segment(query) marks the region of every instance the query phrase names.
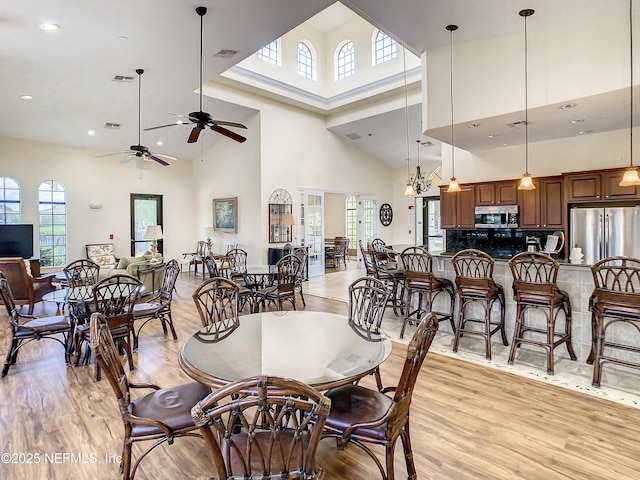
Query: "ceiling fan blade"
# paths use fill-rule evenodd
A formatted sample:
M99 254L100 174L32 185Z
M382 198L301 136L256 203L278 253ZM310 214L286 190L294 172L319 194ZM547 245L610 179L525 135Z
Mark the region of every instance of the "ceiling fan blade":
M160 158L164 160L178 161L179 160L175 157L167 155L155 153L153 153L154 156Z
M146 158L150 159L164 166L168 166L169 164L169 163L163 160L152 154L145 154Z
M133 154L131 155L130 155L121 160L120 164L121 163L127 163L133 159L134 159L138 156L134 154Z
M108 157L106 156L120 155L130 153L129 149L128 151L117 152L113 153L105 154L97 156L94 158Z
M197 142L200 133L203 128L199 126L195 126L192 130L188 139L187 143L193 143Z
M233 127L246 129L248 128L244 125L239 123L227 121L219 120L212 120L212 124L231 126Z
M158 126L150 127L143 129L144 131L148 131L162 128L174 126L179 125L183 125L180 123L175 123L174 121L174 123L162 125Z
M222 127L218 125L213 125L212 124L211 129L236 141L241 143L246 141L246 138L234 132Z

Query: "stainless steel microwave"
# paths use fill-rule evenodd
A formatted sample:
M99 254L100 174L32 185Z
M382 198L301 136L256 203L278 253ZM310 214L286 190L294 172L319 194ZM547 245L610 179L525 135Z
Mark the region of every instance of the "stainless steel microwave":
M475 207L475 228L518 228L518 205L510 205L508 206L479 206Z

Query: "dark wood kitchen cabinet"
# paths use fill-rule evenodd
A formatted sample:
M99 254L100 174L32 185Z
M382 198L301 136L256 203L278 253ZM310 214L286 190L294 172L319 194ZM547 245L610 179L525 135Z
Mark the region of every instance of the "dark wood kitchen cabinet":
M504 205L517 205L517 183L512 180L508 181L504 181L475 184L475 204L479 206Z
M519 228L524 229L564 229L565 225L564 200L564 180L562 176L534 178L533 182L537 189L528 191L522 190L518 190L519 220Z
M640 189L634 186L628 187L622 187L618 185L621 180L625 169L614 169L608 170L579 173L571 173L565 174L565 186L567 193L567 202L569 203L620 200L633 200L640 199Z
M461 191L456 193L447 193L447 186L440 186L440 200L441 228L446 229L475 229L475 190L473 186L461 186Z

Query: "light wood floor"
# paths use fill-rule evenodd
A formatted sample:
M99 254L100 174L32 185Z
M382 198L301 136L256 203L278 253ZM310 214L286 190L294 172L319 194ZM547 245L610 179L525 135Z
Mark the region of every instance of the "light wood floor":
M415 460L419 479L532 479L640 479L640 461L638 442L640 435L640 410L447 357L430 353L424 365L413 396L411 432ZM106 380L92 382L92 367L65 367L61 345L49 340L27 345L19 355L18 362L0 382L0 453L16 454L10 459L30 463L8 464L5 456L0 456L0 479L118 479L118 460L108 460L121 452L122 427L114 396ZM191 297L197 282L182 275L172 308L179 337L177 342L164 336L158 325L148 324L143 331L132 378L165 386L190 381L178 366L176 355L181 343L201 324ZM200 479L212 474L202 445L198 439L178 439L173 445L159 448L144 460L138 472L138 479ZM327 479L369 480L379 478L373 463L353 446L338 452L331 438L322 441L318 460L325 470ZM386 383L393 384L402 366L406 347L397 343L391 356L382 366L382 376ZM344 313L347 309L343 303L307 295L307 309ZM0 355L4 358L8 342L6 320L3 316L0 332ZM397 478L407 478L404 463L398 445ZM55 305L45 305L47 311L55 310Z

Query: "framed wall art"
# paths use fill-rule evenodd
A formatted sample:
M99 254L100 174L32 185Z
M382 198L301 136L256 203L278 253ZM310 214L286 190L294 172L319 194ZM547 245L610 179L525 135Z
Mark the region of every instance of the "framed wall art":
M238 233L238 202L237 197L229 198L213 199L213 225L215 230L218 231L228 233Z

